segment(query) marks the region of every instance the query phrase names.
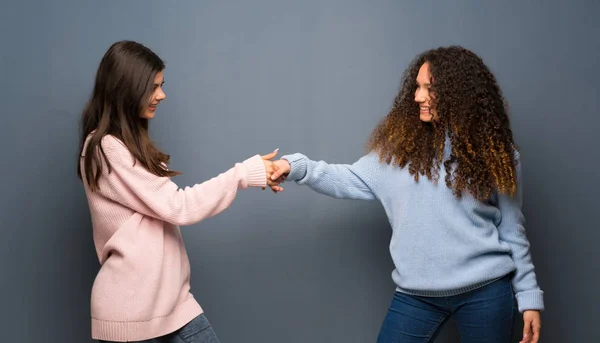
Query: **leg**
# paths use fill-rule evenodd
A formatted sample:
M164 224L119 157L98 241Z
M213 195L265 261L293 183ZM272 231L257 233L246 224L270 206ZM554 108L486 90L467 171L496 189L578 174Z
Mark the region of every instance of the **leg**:
M443 309L442 305L446 298L438 298L418 297L396 292L383 323L376 343L426 343L433 342L440 329L449 316L449 312Z
M179 330L173 333L173 343L220 343L219 339L205 315L201 314Z
M461 338L461 342L466 343L477 343L481 342L490 343L509 343L511 339L512 328L514 321L515 301L509 276L488 285L464 295L465 297L456 311L454 315Z

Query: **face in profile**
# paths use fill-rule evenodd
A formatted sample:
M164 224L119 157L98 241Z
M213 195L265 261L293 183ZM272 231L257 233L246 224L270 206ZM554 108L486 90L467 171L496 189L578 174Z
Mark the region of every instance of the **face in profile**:
M154 118L157 107L160 102L166 98L166 94L164 92L162 88L164 84L164 79L163 72L157 72L155 77L152 90L148 100L144 105L142 109L141 117L146 119L150 119Z
M431 90L431 84L432 82L429 67L429 62L425 62L420 68L416 80L417 88L415 92L415 100L419 105L419 112L420 120L424 122L430 122L438 119L437 111L432 101L435 97L435 96Z

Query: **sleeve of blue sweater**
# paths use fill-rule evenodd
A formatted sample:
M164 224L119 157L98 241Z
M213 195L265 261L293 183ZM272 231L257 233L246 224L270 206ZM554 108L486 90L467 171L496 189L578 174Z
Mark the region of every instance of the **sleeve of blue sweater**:
M329 164L323 161L312 161L302 154L297 153L281 157L290 163L291 170L287 178L290 181L295 181L300 185L307 185L316 192L336 198L367 200L374 200L376 197L372 190L374 179L373 172L377 165L377 156L373 153L364 156L352 165L340 164Z
M526 235L525 226L525 218L522 212L522 196L523 198L521 165L518 151L515 154L515 168L517 183L517 193L512 197L507 194L498 195L498 207L501 213L501 217L497 224L500 240L507 243L510 247L512 251L512 258L516 266L516 270L512 281L520 313L526 310L544 310L543 292L539 287L537 283L534 267L529 249L530 245Z

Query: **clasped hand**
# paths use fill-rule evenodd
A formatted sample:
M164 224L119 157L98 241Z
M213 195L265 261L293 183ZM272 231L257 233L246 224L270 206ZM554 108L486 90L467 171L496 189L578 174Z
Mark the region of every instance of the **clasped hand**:
M263 160L265 167L267 178L267 185L275 194L284 190L280 185L283 181L284 182L291 169L291 168L287 160L281 160L271 161L278 154L278 149L269 154L261 156ZM263 186L263 190L267 189Z

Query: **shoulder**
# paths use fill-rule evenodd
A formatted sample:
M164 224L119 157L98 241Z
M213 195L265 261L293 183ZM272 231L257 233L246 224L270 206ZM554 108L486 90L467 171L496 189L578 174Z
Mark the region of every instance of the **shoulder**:
M107 134L100 138L100 142L99 145L104 149L118 150L121 149L127 149L125 145L121 140L114 136L109 134ZM86 148L95 137L94 136L95 131L93 131L85 137L84 146Z
M132 155L127 147L120 139L113 135L107 134L100 138L99 142L93 149L93 153L97 156L102 160L106 159L111 162L119 161L123 161L129 163L132 159ZM93 132L87 136L85 144L86 148L84 151L87 150L87 146L93 139L98 139L93 137Z
M391 170L395 169L396 160L393 156L388 164L385 157L382 157L380 153L376 151L372 150L365 155L361 159L364 166L371 169L380 171L385 170Z
M380 156L376 151L372 150L362 156L357 162L362 162L363 164L372 165L381 164L381 160Z
M119 139L113 135L107 134L101 138L100 143L102 149L106 149L111 151L114 152L121 152L125 151L128 152L128 150L124 143Z
M123 141L113 135L107 134L101 138L99 146L101 147L102 151L108 160L113 161L118 160L130 162L133 160L133 156Z
M379 154L374 151L370 151L353 164L351 168L364 179L372 183L378 180L381 172L389 166L384 161L382 162Z
M116 137L112 135L107 134L100 138L98 143L98 138L94 137L95 129L85 137L83 144L81 153L81 157L85 157L89 147L91 143L94 145L92 153L96 154L100 153L100 148L106 153L107 151L112 152L118 152L123 149L128 151L128 150L124 143Z

